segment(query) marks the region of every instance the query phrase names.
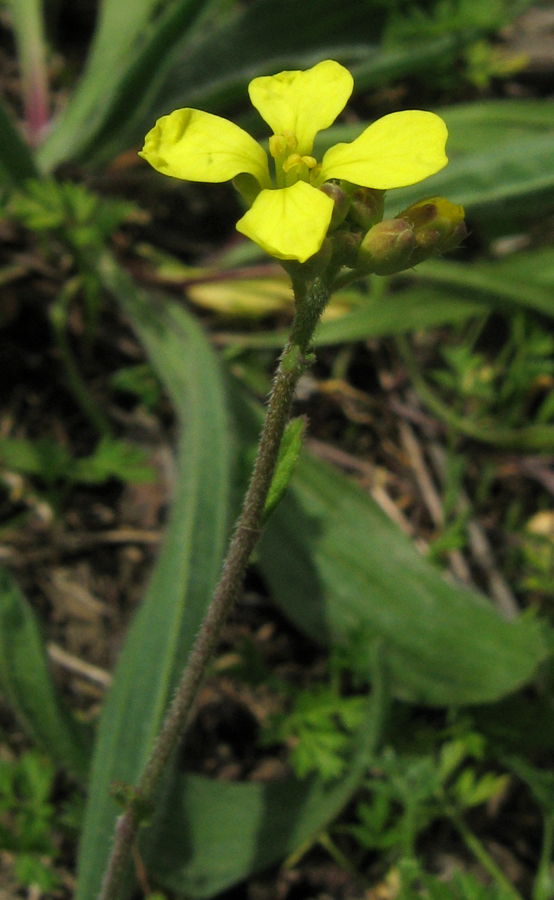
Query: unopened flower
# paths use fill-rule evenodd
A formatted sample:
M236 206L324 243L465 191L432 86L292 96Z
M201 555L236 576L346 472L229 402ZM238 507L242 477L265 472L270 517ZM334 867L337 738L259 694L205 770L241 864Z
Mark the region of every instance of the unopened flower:
M353 79L349 71L333 60L326 60L305 71L285 71L276 75L255 78L249 85L250 100L274 133L269 140L269 152L274 161L274 177L270 176L269 156L256 140L237 125L216 115L193 109L179 109L160 119L146 137L142 155L157 171L189 181L222 182L233 179L252 205L237 224L237 229L278 259L304 262L321 248L333 217L334 201L329 194L319 189L329 180L342 180L359 187L383 190L414 184L437 172L447 164L445 152L447 129L441 118L430 112L415 110L392 113L376 121L351 143L339 143L325 153L320 164L312 155L314 140L318 132L329 127L346 105L353 88Z

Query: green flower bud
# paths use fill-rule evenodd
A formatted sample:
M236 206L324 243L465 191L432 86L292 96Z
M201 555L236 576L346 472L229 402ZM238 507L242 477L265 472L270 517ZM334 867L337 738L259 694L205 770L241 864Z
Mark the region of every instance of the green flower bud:
M362 272L380 275L391 275L410 267L412 263L412 254L416 246L415 238L412 226L407 222L399 219L381 221L373 226L367 233L363 239L357 256L357 266Z
M333 232L344 220L348 213L350 204L348 196L338 183L330 181L321 185L320 190L332 199L334 203L334 207L328 233Z
M410 224L414 231L417 249L414 255L414 261L419 262L437 253L441 253L454 248L466 237L467 233L464 221L464 211L463 206L454 204L442 197L432 197L420 201L398 214L396 218Z
M333 248L333 253L332 260L334 265L345 266L349 268L356 268L357 264L358 253L361 241L361 234L341 229L333 234L332 238Z
M384 201L385 191L381 190L353 186L355 188L350 195L350 204L349 219L366 231L383 219L384 209Z

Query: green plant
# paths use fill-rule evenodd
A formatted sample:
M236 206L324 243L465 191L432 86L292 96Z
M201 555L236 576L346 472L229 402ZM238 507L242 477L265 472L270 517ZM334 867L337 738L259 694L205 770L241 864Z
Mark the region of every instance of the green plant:
M344 830L367 848L386 850L404 866L413 865L415 872L419 872L416 849L416 839L436 818L447 817L461 830L463 839L467 841L470 833L463 824L462 817L466 810L485 802L502 793L507 786L507 776L490 773L478 773L476 766L483 758L484 742L481 735L467 731L460 736L445 741L437 753L398 754L392 747L388 747L372 761L372 773L365 783L365 788L370 794L370 802L359 802L357 809L360 825L345 826ZM488 856L481 846L478 851L482 862ZM495 872L494 864L490 867L491 860L487 860L489 871Z
M333 688L321 685L315 689L301 691L293 699L293 708L289 713L273 723L264 736L264 743L270 744L283 742L291 747L290 761L296 774L301 778L313 773L318 774L325 781L331 781L341 776L347 763L347 753L354 735L362 723L366 704L365 698L359 696L349 697L338 696Z
M0 760L0 848L13 854L13 872L18 883L23 886L38 885L41 891L47 891L59 885L59 879L53 868L53 861L57 852L53 834L56 810L52 802L52 797L56 772L52 762L34 750L24 752L17 758L6 757L6 748L2 748L3 756Z
M84 484L103 484L111 478L117 478L123 481L139 482L150 481L155 477L154 471L148 463L146 455L142 449L105 436L98 443L93 453L87 457L74 458L68 448L47 438L32 441L27 439L7 438L0 439L0 465L12 471L38 478L48 489L60 483L65 485Z
M493 421L502 421L507 427L516 428L528 421L543 424L551 422L554 415L554 392L552 388L554 371L554 340L551 334L530 315L522 312L509 317L506 339L494 356L475 350L472 341L463 339L459 343L443 348L441 352L447 368L433 371L432 378L447 391L452 408L465 417L481 423L487 428Z
M117 298L175 409L178 425L175 499L164 546L140 611L129 632L97 734L81 847L78 898L92 900L109 853L109 836L119 811L110 791L113 781L125 781L128 805L140 820L144 800L134 789L205 614L219 572L236 503L233 475L235 455L246 459L260 423L258 411L234 389L196 320L175 299L140 290L105 248L111 232L124 220L117 209L77 186L35 179L63 162L95 166L136 145L157 114L189 103L219 113L240 107L248 80L286 65L294 69L323 56L349 57L361 90L424 73L435 88L444 84L438 73L455 71L461 48L518 11L510 4L445 3L412 5L357 2L255 0L241 8L191 0L132 3L103 0L93 45L79 85L41 146L32 155L1 106L0 172L11 217L42 235L42 251L50 260L58 245L72 261L71 280L60 271L61 289L50 310L54 333L74 394L100 434L110 434L109 422L90 399L68 335L69 308L82 300L89 313L88 340L105 293ZM508 624L474 591L446 583L384 516L362 489L304 452L298 461L299 433L292 431L273 496L278 501L258 550L258 562L280 609L310 638L337 648L361 624L372 652L360 652L357 667L373 685L369 698L343 697L334 685L299 697L282 733L310 748L296 765L316 777L276 785L224 784L171 769L164 807L139 836L140 853L165 889L194 897L208 897L309 844L350 800L377 754L387 692L413 703L444 707L496 701L530 681L550 651L539 624L529 616ZM444 361L451 382L439 386L446 399L430 390L407 346L415 384L425 402L458 433L501 447L536 451L554 446L548 395L540 419L530 400L535 378L549 377L547 344L533 332L536 313L553 316L548 247L544 257L538 251L503 262L429 263L374 292L361 291L350 313L317 329L316 346L334 345L476 320L496 310L524 311L524 346L517 347L516 324L510 340L508 389L503 393L499 359L486 348L472 346ZM521 228L554 205L551 107L545 102L485 101L443 111L450 130L451 167L434 176L433 190L464 204L483 238ZM1 686L29 732L87 780L88 753L49 675L36 614L3 571L0 596ZM391 772L370 785L383 825L373 839L391 832L391 849L412 860L421 823L438 814L458 815L493 788L468 749L447 778L439 752L406 755L394 748L379 755ZM64 476L98 483L111 474L127 477L129 459L108 437L87 459L73 460L47 444L11 446L11 460L51 485ZM33 40L34 54L22 53L23 67L33 58L39 85L46 85L40 5L28 3L32 28L13 13L18 41ZM421 890L431 896L478 897L483 891L470 877L457 876L448 888L419 870ZM234 336L243 348L279 348L287 338L276 331ZM149 404L156 396L146 372L114 379ZM355 139L363 124L331 128L315 153L320 159L328 145ZM301 350L284 357L291 383L310 360L305 330ZM391 218L420 198L408 188L387 207ZM325 302L319 272L310 273L309 300ZM467 52L474 72L491 75L490 61ZM456 824L466 842L473 842L460 817ZM487 383L486 365L493 367L494 394ZM416 810L408 801L411 785L419 797ZM457 760L456 738L445 743ZM461 527L445 537L459 542ZM498 419L510 409L509 427Z

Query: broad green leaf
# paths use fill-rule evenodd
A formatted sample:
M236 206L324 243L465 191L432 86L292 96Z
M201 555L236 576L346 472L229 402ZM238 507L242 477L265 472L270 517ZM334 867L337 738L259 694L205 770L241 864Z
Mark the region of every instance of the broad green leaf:
M93 736L85 729L80 727L62 701L52 679L40 626L33 609L10 574L0 565L0 688L26 732L41 748L59 764L67 769L82 782L86 781L89 759L89 743Z
M0 133L2 137L0 144L0 183L11 185L20 185L28 178L37 176L37 171L31 151L20 135L14 122L5 107L4 103L0 100Z
M417 41L412 40L400 45L379 47L350 67L355 81L356 92L391 83L397 79L416 74L436 71L437 64L441 64L446 57L455 55L467 42L472 40L474 35L468 33L464 35L444 34L438 37L429 38L425 37Z
M170 53L175 40L190 27L206 0L166 0L160 5L159 0L104 0L100 5L97 27L86 68L68 105L37 155L42 171L51 171L63 161L76 158L94 141L101 130L118 127L144 94L155 84L159 68Z
M293 622L316 640L333 643L347 640L350 635L359 633L382 637L396 695L404 699L435 705L459 705L496 700L531 680L547 654L539 623L526 615L513 623L502 619L484 597L472 590L451 584L415 550L411 543L355 483L315 458L305 457L300 461L288 493L267 524L258 549L259 563L275 600Z
M142 769L209 602L218 575L227 539L231 460L233 444L220 365L196 320L175 302L141 292L108 256L99 264L99 274L106 288L118 299L149 356L152 365L173 402L179 425L176 480L172 509L163 547L144 599L122 649L112 686L101 718L80 852L77 900L95 900L109 853L118 808L109 791L113 780L134 784Z
M477 315L482 315L487 312L488 305L470 296L462 298L454 297L444 290L423 289L416 287L375 298L370 297L362 307L344 316L322 324L316 335L315 346L321 346L417 331L434 326L462 322Z
M511 254L505 258L488 263L479 263L479 268L495 274L498 279L526 284L530 283L539 286L554 287L554 248L549 245L535 249ZM545 303L536 308L551 314Z
M151 854L151 873L163 886L197 900L210 897L252 874L278 862L311 843L345 806L363 778L379 739L386 702L385 687L386 670L378 663L365 719L356 738L344 777L326 785L316 778L301 782L294 778L268 783L230 783L177 772L168 792L171 799Z

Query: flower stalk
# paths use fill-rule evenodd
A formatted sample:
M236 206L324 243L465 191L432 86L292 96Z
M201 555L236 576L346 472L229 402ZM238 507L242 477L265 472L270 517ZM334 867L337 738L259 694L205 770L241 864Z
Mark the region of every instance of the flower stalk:
M136 787L122 786L120 793L125 805L124 811L117 821L112 851L98 900L120 900L129 869L134 845L141 825L151 814L167 766L187 726L193 704L230 612L239 594L250 557L261 533L264 510L285 429L288 422L298 379L310 362L307 354L313 334L330 296L330 278L325 275L313 276L313 269L308 265L298 267L292 274L296 305L296 312L289 340L281 356L274 380L265 422L249 487L222 570L220 580L154 747Z

